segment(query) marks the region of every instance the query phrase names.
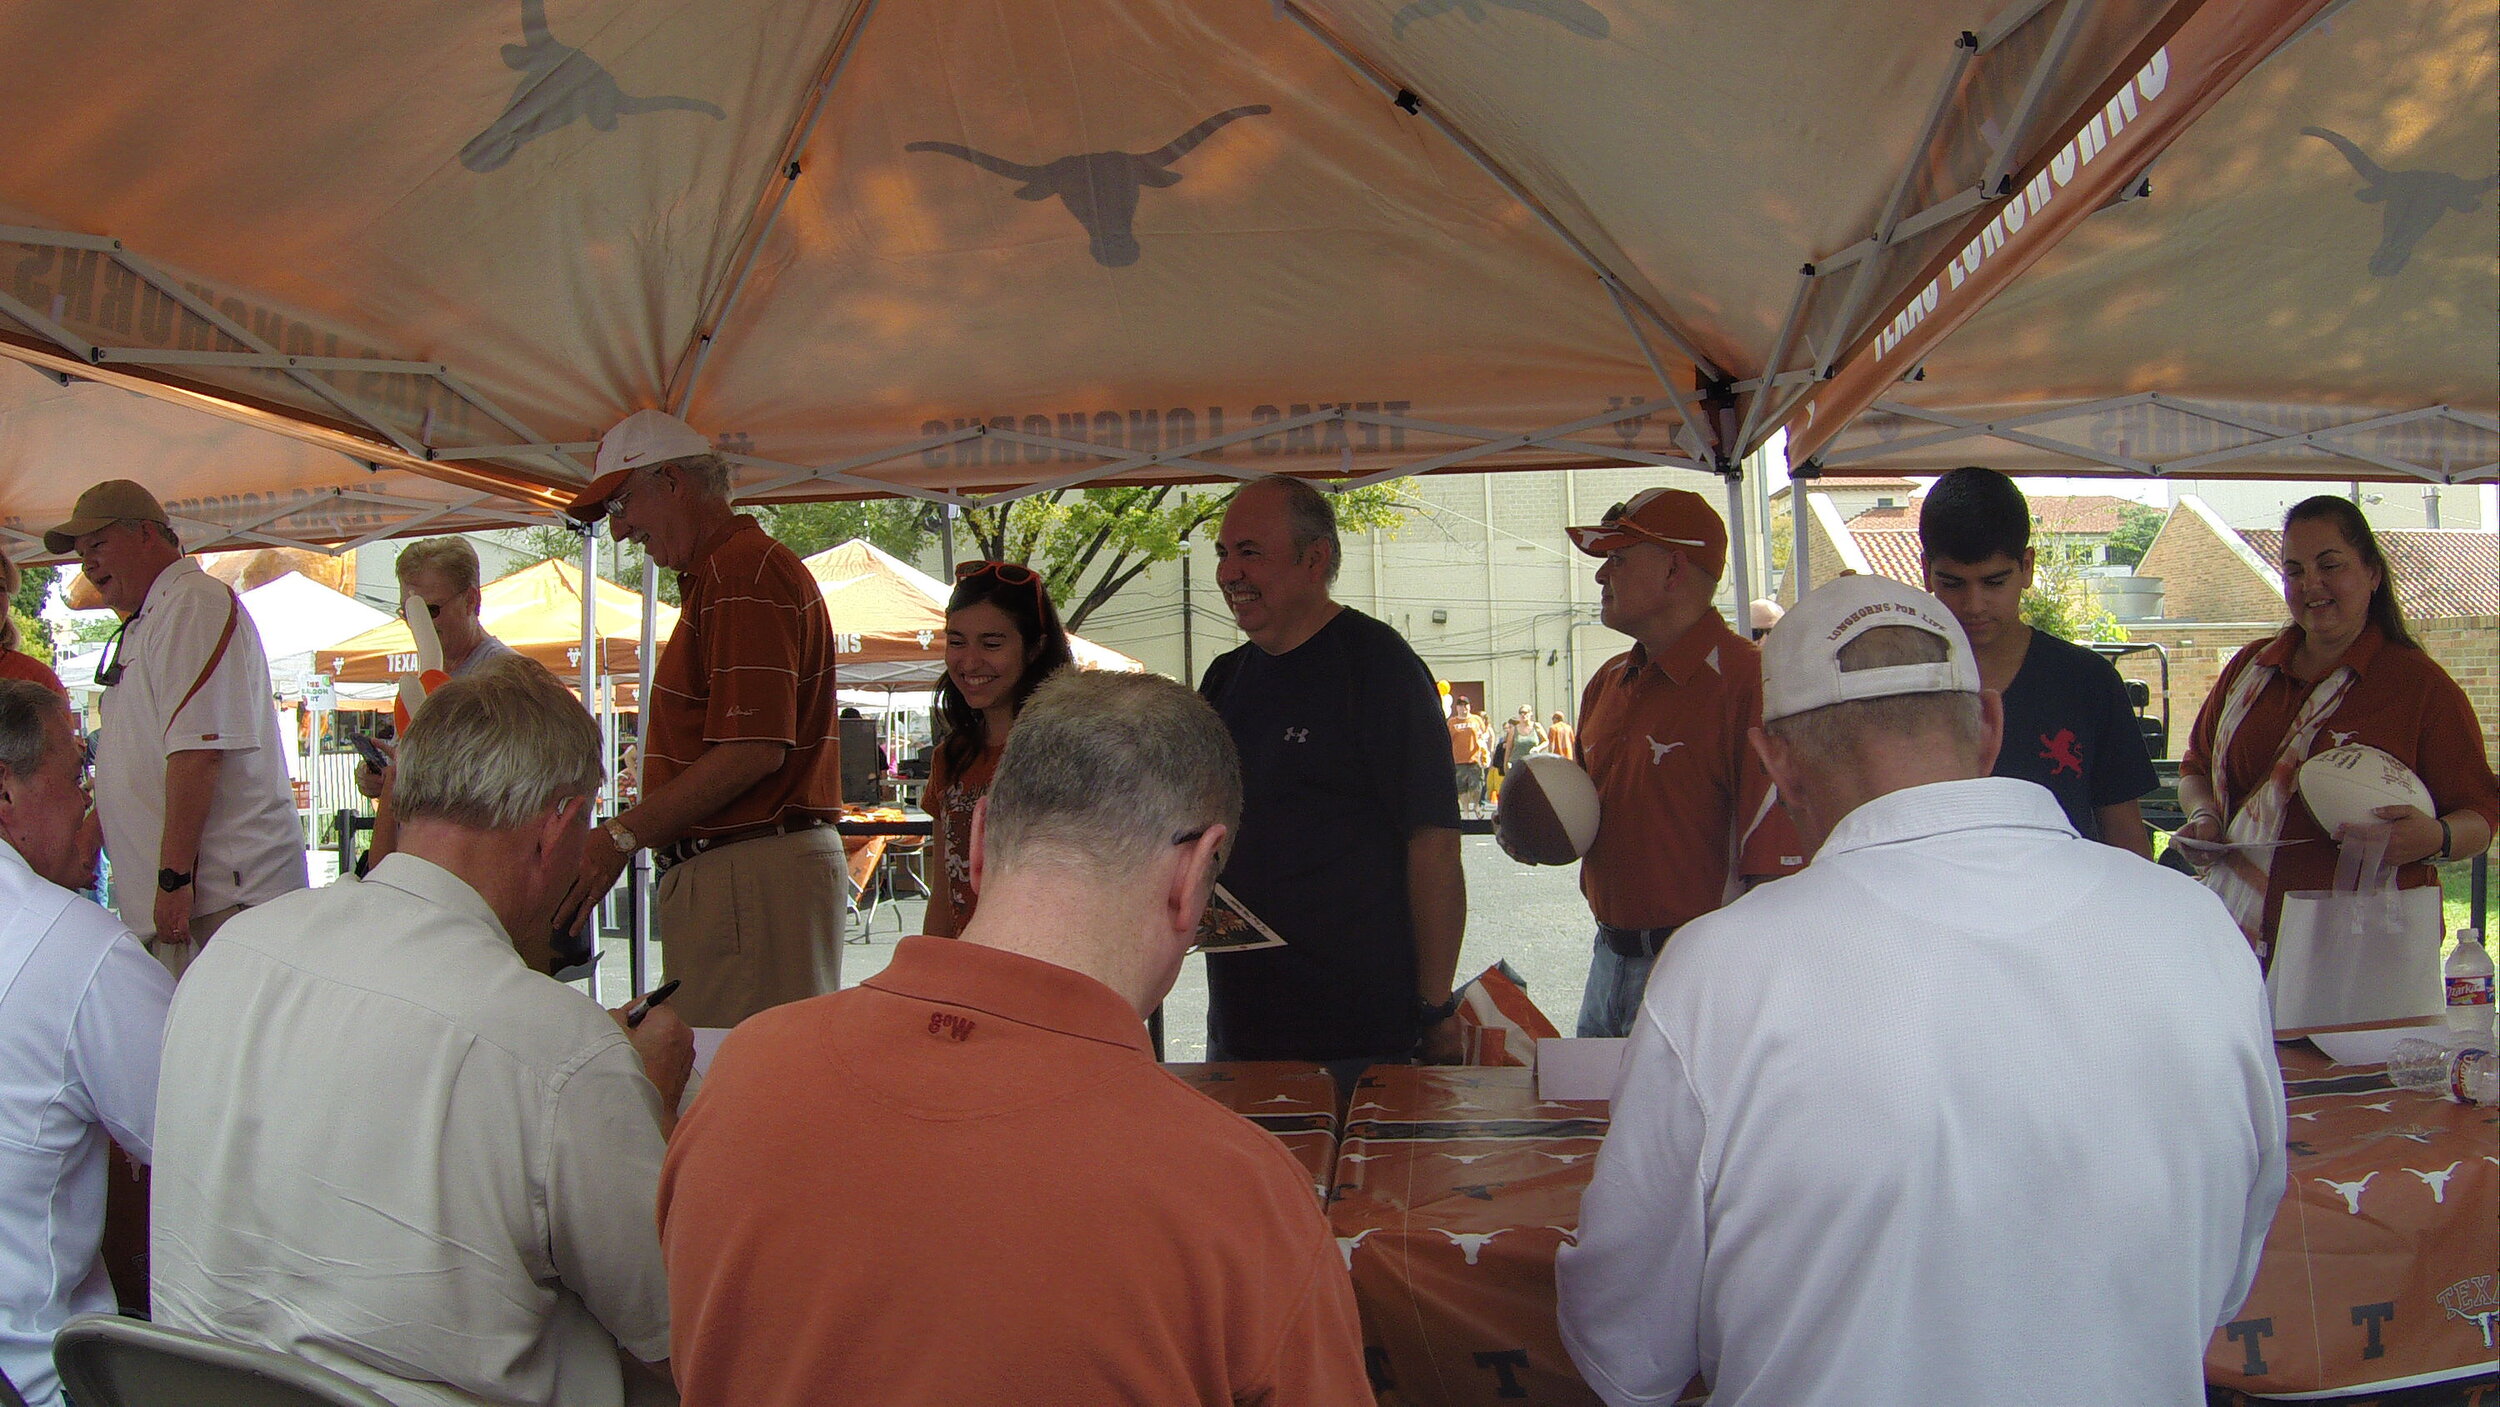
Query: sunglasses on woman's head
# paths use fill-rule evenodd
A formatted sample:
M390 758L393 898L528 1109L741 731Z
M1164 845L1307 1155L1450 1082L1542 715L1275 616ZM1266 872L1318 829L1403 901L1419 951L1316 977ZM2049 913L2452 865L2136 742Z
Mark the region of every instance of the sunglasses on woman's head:
M956 581L965 581L981 575L992 575L1002 582L1011 585L1038 584L1040 577L1030 568L1022 564L992 561L967 561L955 565L954 574Z

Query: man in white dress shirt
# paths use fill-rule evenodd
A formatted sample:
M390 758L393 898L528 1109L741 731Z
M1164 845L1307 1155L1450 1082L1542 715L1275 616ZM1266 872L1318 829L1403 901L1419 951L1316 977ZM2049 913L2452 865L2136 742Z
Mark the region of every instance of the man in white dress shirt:
M603 779L597 725L540 665L513 658L451 681L427 699L404 739L396 775L402 843L368 875L257 907L233 920L188 971L167 1028L151 1220L154 1313L159 1322L296 1354L359 1380L401 1407L483 1403L615 1407L643 1382L663 1384L668 1353L669 1314L654 1211L664 1142L692 1062L692 1033L665 1005L631 1028L550 977L556 907L579 869L591 795Z
M1933 597L1862 575L1814 591L1773 629L1764 647L1764 725L1754 742L1814 856L1809 866L1685 927L1661 957L1632 1033L1610 1132L1558 1274L1563 1337L1592 1386L1611 1404L1670 1403L1696 1371L1711 1382L1714 1407L1971 1403L2200 1405L2205 1344L2246 1297L2285 1177L2284 1104L2261 981L2249 947L2209 891L2131 855L2079 839L2050 793L2025 781L1989 777L2003 717L1954 618Z
M76 554L103 601L125 619L95 677L106 689L94 787L114 878L114 904L123 921L178 978L201 945L234 913L308 885L308 869L266 659L256 628L232 591L185 556L166 512L146 488L129 480L98 483L80 496L71 519L44 534L49 551Z
M93 883L99 843L82 782L85 751L62 701L46 687L23 680L0 680L0 909L0 1367L32 1407L52 1407L61 1400L51 1358L52 1335L72 1316L116 1311L116 1295L99 1252L107 1217L108 1139L142 1164L151 1157L160 1047L173 981L110 913L71 891Z

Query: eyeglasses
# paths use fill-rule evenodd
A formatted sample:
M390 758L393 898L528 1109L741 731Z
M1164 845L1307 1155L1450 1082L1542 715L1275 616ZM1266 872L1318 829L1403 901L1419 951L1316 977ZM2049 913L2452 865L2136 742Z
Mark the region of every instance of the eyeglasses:
M136 613L122 621L109 640L104 656L94 675L95 682L106 688L112 688L120 682L125 672L126 664L121 655L127 630L140 618Z
M429 619L438 620L442 611L447 603L426 603ZM405 602L404 599L399 610L403 619L407 616Z
M1041 576L1027 566L1015 563L977 560L958 563L954 570L954 577L959 584L986 575L1008 587L1029 587L1038 607L1046 602L1046 592Z
M1212 827L1208 826L1203 826L1174 836L1172 842L1175 847L1192 844L1204 837Z

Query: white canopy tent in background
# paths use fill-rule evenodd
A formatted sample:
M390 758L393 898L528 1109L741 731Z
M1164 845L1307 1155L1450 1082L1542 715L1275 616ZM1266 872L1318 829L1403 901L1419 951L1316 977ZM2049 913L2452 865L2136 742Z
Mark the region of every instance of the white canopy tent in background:
M239 594L239 599L260 638L276 695L284 699L303 696L307 677L315 673L313 654L391 620L387 614L292 571ZM95 648L62 660L56 673L74 694L93 689L93 674L103 652Z
M1785 423L1828 439L1961 319L2119 193L2253 66L2320 16L2406 44L2403 15L2451 16L2415 38L2454 50L2481 13L2469 0L1979 0L1958 11L1920 0L1757 6L1714 0L1454 6L1363 0L1039 0L1010 7L904 0L824 4L563 0L365 10L281 0L240 13L171 6L18 7L2 15L0 354L58 372L201 404L390 471L412 469L543 511L607 423L644 404L678 409L736 455L750 498L902 493L952 501L1090 482L1640 462L1730 473ZM2399 329L2418 355L2456 357L2488 302L2421 309ZM33 525L66 490L12 467L0 440L7 519ZM2265 368L2246 400L2332 403L2299 364ZM1937 273L1977 241L1991 256L1935 313L1918 308ZM234 496L292 490L257 462L226 468ZM2320 79L2367 108L2384 75L2360 69ZM280 516L250 531L336 542L353 534ZM2281 163L2247 160L2220 177L2264 187ZM2414 135L2396 123L2376 150L2394 168Z
M945 608L951 596L948 586L864 539L854 539L805 558L804 563L822 585L833 628L842 645L838 675L844 695L870 688L909 690L925 701L944 671ZM1072 634L1068 637L1075 661L1081 668L1119 672L1141 672L1145 666L1127 655Z

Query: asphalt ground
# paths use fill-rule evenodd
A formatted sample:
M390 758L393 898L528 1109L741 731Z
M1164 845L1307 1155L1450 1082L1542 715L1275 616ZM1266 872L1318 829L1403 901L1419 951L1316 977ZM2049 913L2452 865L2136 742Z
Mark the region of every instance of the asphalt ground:
M1572 1032L1587 969L1594 928L1577 887L1577 867L1530 867L1502 855L1489 836L1468 835L1461 840L1468 892L1469 920L1459 968L1461 981L1497 962L1508 962L1537 1004L1564 1035ZM909 899L882 906L843 949L842 984L855 985L884 969L901 937L918 932L923 903ZM1207 1000L1204 956L1188 958L1165 1006L1166 1058L1177 1062L1204 1058ZM600 997L610 1006L622 1004L629 992L627 944L620 936L603 943Z

